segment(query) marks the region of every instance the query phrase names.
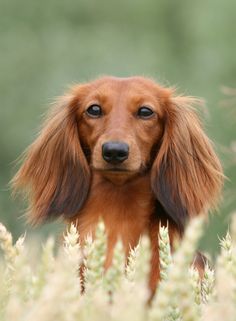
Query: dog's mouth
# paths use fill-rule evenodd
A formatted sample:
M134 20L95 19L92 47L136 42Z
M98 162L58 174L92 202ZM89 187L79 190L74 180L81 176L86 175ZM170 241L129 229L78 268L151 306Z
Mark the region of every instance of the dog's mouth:
M117 167L103 168L97 168L93 167L93 170L100 172L109 173L134 173L138 171L136 171L124 168Z
M131 180L136 177L140 175L139 171L120 167L116 167L112 166L113 167L105 168L98 168L92 167L93 171L101 176L108 181L109 181L115 185L122 185L126 183L127 181Z
M108 177L109 175L114 176L128 176L126 177L136 176L137 174L142 175L146 173L150 168L147 166L142 165L138 168L129 168L121 166L111 166L97 167L93 165L90 165L92 170L103 175Z

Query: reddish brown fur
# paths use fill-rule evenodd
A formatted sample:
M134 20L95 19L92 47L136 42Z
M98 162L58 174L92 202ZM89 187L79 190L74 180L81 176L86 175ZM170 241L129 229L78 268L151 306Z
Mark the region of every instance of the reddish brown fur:
M142 234L148 233L151 241L152 253L150 279L150 287L154 292L159 278L158 235L159 224L169 224L171 241L176 237L180 237L189 218L214 207L218 201L223 179L221 166L210 141L205 134L193 106L198 101L190 97L176 96L174 90L162 87L151 80L140 77L125 78L105 77L89 83L73 87L67 95L59 99L48 118L41 133L26 154L24 163L14 179L14 187L27 189L31 201L30 218L33 223L42 222L49 218L63 216L68 222L76 221L82 240L89 232L93 233L100 217L104 220L108 238L106 268L111 264L114 245L120 236L127 256L130 246L134 248ZM128 159L116 166L106 163L102 157L101 148L103 143L116 140L128 143L130 152ZM102 107L104 115L96 119L90 118L85 111L92 104L97 104ZM135 112L143 105L149 106L154 112L152 118L143 120L137 117Z

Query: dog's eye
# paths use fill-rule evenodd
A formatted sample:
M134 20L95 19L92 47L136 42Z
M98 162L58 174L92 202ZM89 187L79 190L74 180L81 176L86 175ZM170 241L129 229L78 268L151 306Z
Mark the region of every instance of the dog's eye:
M88 108L86 111L87 115L93 118L99 118L102 114L102 110L100 106L95 104L93 105L92 105L89 107Z
M141 107L140 107L137 113L137 116L140 118L147 119L151 117L154 113L151 109L145 106Z

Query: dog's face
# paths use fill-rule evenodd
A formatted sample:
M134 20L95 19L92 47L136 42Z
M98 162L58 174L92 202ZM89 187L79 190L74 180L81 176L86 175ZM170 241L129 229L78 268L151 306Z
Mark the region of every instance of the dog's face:
M92 169L98 171L108 178L110 177L114 183L119 182L114 179L114 175L130 178L135 175L143 173L150 165L154 151L163 133L164 123L163 124L164 110L163 102L165 98L166 92L150 81L137 78L118 79L109 77L86 85L76 93L79 106L78 111L78 128L81 144L86 154L91 154L88 160Z
M153 81L142 77L120 78L104 77L92 82L75 86L56 103L48 117L39 136L28 150L24 163L14 179L14 186L26 188L30 191L32 221L37 222L42 221L48 218L61 216L68 217L75 217L83 207L90 191L91 183L91 177L95 171L113 183L113 188L127 183L127 179L133 179L137 176L148 172L153 195L162 205L166 212L182 230L188 217L197 214L214 206L219 197L223 177L220 162L215 154L210 141L203 130L197 114L192 106L198 101L192 97L176 96L175 90L160 86Z

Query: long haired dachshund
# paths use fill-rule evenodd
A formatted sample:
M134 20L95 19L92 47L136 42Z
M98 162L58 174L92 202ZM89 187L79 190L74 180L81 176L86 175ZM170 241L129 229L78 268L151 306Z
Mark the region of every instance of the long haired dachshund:
M62 216L68 222L76 222L82 239L89 233L94 231L100 217L104 220L108 239L106 267L111 264L113 251L117 238L121 238L126 254L137 244L141 235L147 232L150 237L152 254L150 277L150 287L153 292L159 279L158 230L160 222L169 225L171 243L183 234L187 222L190 218L215 207L218 201L223 179L221 166L210 141L204 132L193 106L199 102L194 98L175 95L174 89L162 87L151 80L141 77L120 78L104 77L91 82L74 86L68 93L57 101L46 121L39 136L26 153L24 162L14 179L14 187L27 190L30 201L30 220L35 223Z

